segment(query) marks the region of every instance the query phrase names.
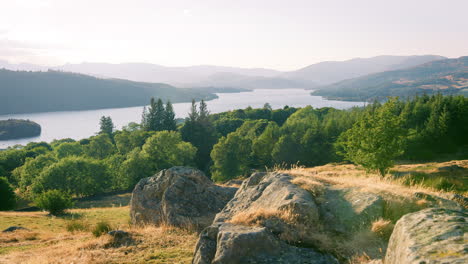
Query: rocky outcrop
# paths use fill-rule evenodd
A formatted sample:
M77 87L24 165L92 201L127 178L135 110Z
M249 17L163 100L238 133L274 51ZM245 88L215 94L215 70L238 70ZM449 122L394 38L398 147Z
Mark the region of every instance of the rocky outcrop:
M216 217L212 225L203 230L198 241L193 261L194 264L223 263L317 263L339 263L331 256L317 251L309 247L299 247L304 244L304 235L308 229L313 228L318 220L318 209L312 196L306 191L291 183L291 176L278 173L256 173L244 181L234 197Z
M324 194L322 198L323 201L319 206L323 221L332 231L343 233L349 233L357 231L370 225L373 221L382 217L384 208L384 199L375 193L365 192L361 190L350 188L339 188L329 187Z
M468 238L468 215L464 212L438 208L432 208L405 215L398 221L390 238L389 244L384 261L385 264L399 264L403 263L410 264L419 264L423 263L427 264L446 263L458 264L459 263L468 263L468 245L466 242Z
M218 186L214 184L200 171L195 169L184 167L174 167L166 170L163 170L154 176L142 179L135 187L133 191L130 206L131 221L135 224L159 224L163 223L181 227L190 227L203 228L211 224L216 214L221 211L226 204L234 195L236 188Z

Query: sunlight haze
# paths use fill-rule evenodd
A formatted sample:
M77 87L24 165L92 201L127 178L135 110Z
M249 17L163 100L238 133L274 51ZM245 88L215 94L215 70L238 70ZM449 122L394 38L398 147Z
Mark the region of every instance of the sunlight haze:
M468 22L465 13L468 8L468 2L463 0L437 1L433 0L395 1L360 0L356 1L304 1L300 0L284 1L271 0L249 1L235 1L213 0L199 1L177 0L173 1L145 0L126 1L118 0L84 0L80 1L62 0L0 0L0 59L15 63L29 63L45 65L56 65L66 63L97 62L117 63L132 62L143 62L169 66L210 65L269 68L280 70L294 70L317 62L331 60L345 60L357 57L370 57L380 55L413 55L434 54L449 57L458 57L468 54Z

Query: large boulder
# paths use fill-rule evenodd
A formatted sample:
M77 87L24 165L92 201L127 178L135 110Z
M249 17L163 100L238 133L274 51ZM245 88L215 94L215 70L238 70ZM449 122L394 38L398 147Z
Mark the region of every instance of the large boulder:
M130 204L130 212L132 224L168 224L173 226L203 228L211 224L215 216L226 204L234 195L237 188L217 186L199 170L185 167L174 167L160 172L152 177L142 179L134 188Z
M292 177L286 174L274 173L256 173L244 181L234 197L216 217L213 224L205 229L200 235L193 260L193 264L205 264L214 263L219 264L252 263L338 263L335 258L328 254L320 253L309 247L301 247L297 245L304 245L304 236L309 229L313 229L318 220L318 209L311 194L291 183Z
M405 215L398 221L390 238L389 244L384 261L385 264L423 264L450 263L454 264L468 263L468 245L466 242L468 239L468 215L464 212L447 209L437 208L432 208Z

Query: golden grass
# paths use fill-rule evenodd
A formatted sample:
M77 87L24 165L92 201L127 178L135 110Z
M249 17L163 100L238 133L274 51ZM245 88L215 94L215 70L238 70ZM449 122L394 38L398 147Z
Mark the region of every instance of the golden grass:
M394 226L394 225L390 220L386 220L381 218L373 222L370 230L379 236L387 240L388 240L393 230Z
M172 227L164 226L157 227L153 226L133 227L129 225L129 207L117 207L113 208L79 209L72 210L69 216L60 218L47 216L44 212L0 212L0 227L5 227L18 224L31 230L23 230L2 234L0 238L0 263L190 263L197 238L197 233ZM93 236L89 230L82 231L78 229L68 233L67 228L71 223L90 227L95 226L98 221L108 221L117 229L125 230L130 233L130 239L125 243L116 243L113 237L106 234L97 238Z
M417 192L421 192L433 195L442 196L453 192L441 190L419 184L407 184L407 178L403 177L393 177L391 174L386 177L381 177L377 174L371 173L367 173L361 168L357 166L348 164L344 165L330 164L326 165L310 168L303 168L299 167L288 170L283 170L280 172L288 173L298 177L311 177L316 181L332 184L345 187L360 187L364 191L379 193L388 193L400 196L411 197ZM396 172L411 171L423 171L427 173L433 173L438 171L438 168L455 164L461 167L468 168L468 160L440 163L416 164L397 165L391 170Z

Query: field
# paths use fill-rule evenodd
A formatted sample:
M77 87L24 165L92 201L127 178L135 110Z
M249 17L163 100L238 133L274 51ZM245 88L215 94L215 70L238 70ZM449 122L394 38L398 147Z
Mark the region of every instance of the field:
M62 217L52 217L43 212L0 212L0 231L10 226L20 226L29 229L7 233L0 233L0 263L190 263L197 236L192 232L171 227L130 227L129 222L129 206L116 207L80 208L70 210L68 214ZM117 241L108 234L96 238L91 232L99 222L106 222L114 229L124 230L130 233L130 238L124 241ZM77 204L78 207L88 207L92 204L102 206L111 205L117 201L125 203L126 194L110 196L93 201L84 201Z

